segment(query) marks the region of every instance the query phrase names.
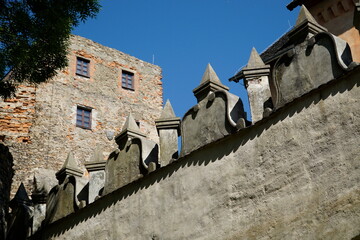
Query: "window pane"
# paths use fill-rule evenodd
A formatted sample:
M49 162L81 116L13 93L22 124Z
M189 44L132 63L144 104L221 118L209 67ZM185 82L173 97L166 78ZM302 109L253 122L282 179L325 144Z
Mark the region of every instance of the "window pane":
M85 59L77 58L77 63L76 74L87 76L89 76L88 67L88 66L90 62L91 61L89 61Z
M130 88L133 89L133 81L134 73L125 71L123 69L122 74L122 87L126 88Z
M83 109L82 107L78 107L77 109L76 120L76 125L80 127L89 128L90 130L91 126L91 120L90 122L91 116L91 109Z

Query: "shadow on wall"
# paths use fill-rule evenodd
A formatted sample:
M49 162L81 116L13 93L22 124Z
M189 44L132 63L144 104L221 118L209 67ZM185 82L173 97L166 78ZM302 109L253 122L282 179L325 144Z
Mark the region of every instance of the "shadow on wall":
M1 143L0 144L0 240L5 239L6 231L6 220L8 213L11 186L14 173L13 168L12 170L13 164L13 158L10 152L8 147Z
M205 146L152 173L110 193L102 197L93 203L49 225L44 229L38 232L32 239L48 239L52 237L56 237L73 228L80 223L96 216L106 209L120 201L142 190L159 183L165 179L169 178L175 173L181 169L193 166L205 166L216 161L220 161L225 156L237 151L245 144L249 141L261 136L263 132L287 118L291 118L292 116L313 105L317 105L320 101L324 100L331 96L348 91L355 87L360 87L360 67L350 73L317 88L278 109L268 117L247 128L242 129L236 133Z

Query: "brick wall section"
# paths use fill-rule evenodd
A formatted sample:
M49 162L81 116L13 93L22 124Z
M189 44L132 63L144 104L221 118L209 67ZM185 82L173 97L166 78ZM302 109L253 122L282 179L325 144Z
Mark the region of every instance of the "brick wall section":
M17 93L15 98L10 99L0 102L0 140L4 141L6 137L6 141L22 142L26 143L30 141L29 134L29 130L32 124L34 117L35 107L35 88L31 86L20 86Z
M130 111L140 123L140 129L154 141L158 141L154 120L159 117L162 107L162 95L161 68L128 55L114 49L103 46L88 39L78 36L72 36L68 57L69 61L69 66L58 73L56 77L47 83L38 85L36 89L36 101L33 108L29 112L34 112L28 125L28 135L22 140L20 130L16 132L17 136L7 140L10 131L6 124L0 131L0 135L6 135L5 140L9 145L15 161L15 175L12 193L14 193L22 180L30 192L34 168L48 168L59 171L68 153L72 151L80 167L85 170L83 166L85 161L89 161L94 150L98 144L103 150L105 159L116 146L114 139L109 140L105 132L113 132L115 137L120 131ZM91 129L76 128L76 116L77 106L84 106L92 109ZM90 78L76 75L77 56L90 60ZM134 72L135 82L135 90L129 90L121 87L121 70ZM9 119L8 114L3 107L0 114ZM22 92L19 90L18 98Z
M11 185L13 174L13 168L12 170L13 163L13 159L9 151L9 148L4 145L0 142L0 239L5 239L6 227L6 215L8 211L9 197Z
M29 161L29 159L25 156L29 155L27 150L31 142L30 129L33 124L35 116L35 104L36 90L34 86L28 86L22 85L18 87L16 96L14 98L0 101L0 141L6 144L9 148L14 158L14 171L19 174L13 181L11 198L14 195L21 181L23 181L23 177L29 169L21 163Z

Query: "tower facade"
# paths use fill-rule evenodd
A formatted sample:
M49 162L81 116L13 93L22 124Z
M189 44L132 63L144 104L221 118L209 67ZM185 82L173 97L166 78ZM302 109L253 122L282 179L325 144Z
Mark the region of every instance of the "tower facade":
M0 140L9 147L14 160L13 195L22 181L28 191L34 174L42 169L59 170L69 152L73 152L75 160L80 167L90 159L96 146L103 150L103 156L107 156L116 146L113 140L116 133L120 132L128 114L132 113L141 131L154 141L158 141L157 133L154 120L159 118L162 108L162 76L161 68L111 48L106 47L80 36L72 36L68 54L68 67L58 72L56 76L48 82L35 86L20 86L15 98L0 102Z

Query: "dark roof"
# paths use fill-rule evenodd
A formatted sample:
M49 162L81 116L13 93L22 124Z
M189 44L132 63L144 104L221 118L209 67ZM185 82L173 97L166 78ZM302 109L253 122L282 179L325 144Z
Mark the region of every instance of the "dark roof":
M277 40L264 51L263 51L260 55L265 64L268 64L277 54L284 46L289 40L288 32L284 34Z
M304 5L308 8L315 5L316 4L321 1L324 1L322 0L294 0L288 4L287 7L290 11L291 11L298 6Z

